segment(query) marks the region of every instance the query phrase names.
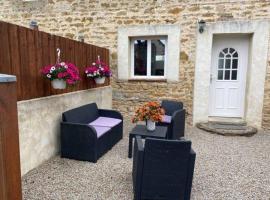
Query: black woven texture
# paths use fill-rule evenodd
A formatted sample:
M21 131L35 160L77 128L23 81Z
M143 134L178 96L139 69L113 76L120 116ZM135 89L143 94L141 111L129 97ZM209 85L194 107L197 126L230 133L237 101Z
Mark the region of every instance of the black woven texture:
M137 137L136 138L134 149L133 168L133 180L134 200L189 200L191 191L196 153L191 149L191 141L171 140L151 139L147 138L143 149L141 138Z
M163 100L161 104L165 111L165 114L168 115L172 116L172 118L171 123L159 122L156 124L159 126L165 126L168 128L167 137L169 139L179 139L180 137L184 137L185 131L185 116L186 112L184 108L183 110L183 103L181 102L172 101L168 100Z
M174 115L173 114L176 110L180 110L183 109L183 104L184 103L170 100L162 100L161 104L162 108L166 109L165 110L165 114L170 116Z
M119 112L112 110L98 109L96 104L92 103L87 105L76 108L63 113L63 122L61 122L61 156L67 158L86 161L95 162L103 155L115 145L118 141L122 139L123 135L123 118ZM114 127L103 135L97 139L97 134L94 128L88 124L96 119L101 116L116 118L122 120L122 122Z
M79 123L83 124L87 124L93 121L97 118L98 118L98 108L96 104L97 103L93 103L89 104L72 109L63 113L62 115L62 119L64 122Z

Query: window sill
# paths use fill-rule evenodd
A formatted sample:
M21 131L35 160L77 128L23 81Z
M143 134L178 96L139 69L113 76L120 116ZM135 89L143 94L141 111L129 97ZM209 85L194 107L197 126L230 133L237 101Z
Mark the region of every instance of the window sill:
M150 78L132 78L127 80L129 81L127 82L167 82L167 79L163 78L152 79Z

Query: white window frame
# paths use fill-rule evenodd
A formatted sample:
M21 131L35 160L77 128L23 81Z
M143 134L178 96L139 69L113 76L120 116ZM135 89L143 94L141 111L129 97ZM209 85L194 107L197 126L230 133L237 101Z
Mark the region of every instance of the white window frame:
M166 62L167 68L165 72L166 77L163 78L167 82L179 82L180 56L180 46L181 48L180 39L180 35L181 31L180 29L180 25L176 24L171 25L168 24L164 25L148 25L128 26L118 27L117 50L117 79L120 81L128 81L133 79L131 76L131 45L130 38L165 36L167 37L167 54L166 58L167 58ZM155 78L150 78L150 80L155 80Z
M168 50L167 46L167 37L165 36L158 36L154 37L135 37L130 39L130 48L131 46L130 53L131 59L130 57L131 64L130 62L131 70L130 69L131 74L130 77L133 79L166 79L167 63L167 54ZM151 40L156 40L158 39L165 40L164 67L164 75L162 76L157 76L151 75L151 56L152 58L151 51ZM147 40L147 74L146 76L142 76L136 75L134 73L134 42L137 40Z

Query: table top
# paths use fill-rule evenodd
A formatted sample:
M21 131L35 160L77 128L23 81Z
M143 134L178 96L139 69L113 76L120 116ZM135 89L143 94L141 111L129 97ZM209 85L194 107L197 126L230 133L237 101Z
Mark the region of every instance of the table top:
M149 131L147 130L145 125L137 125L131 130L130 135L138 135L144 137L161 138L166 138L167 131L167 127L163 126L156 126L155 130L153 131Z

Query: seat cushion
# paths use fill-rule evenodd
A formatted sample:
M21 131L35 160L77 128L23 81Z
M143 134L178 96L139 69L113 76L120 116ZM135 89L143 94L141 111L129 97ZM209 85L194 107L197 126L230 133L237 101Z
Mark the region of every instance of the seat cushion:
M162 122L167 123L171 123L171 121L172 117L168 115L164 115L162 119Z
M120 124L122 120L114 118L104 117L98 117L98 118L90 123L89 124L89 125L96 126L100 126L109 127L111 128L119 124L119 122Z
M103 135L111 129L110 127L98 126L93 126L95 129L97 133L97 138L101 137Z

